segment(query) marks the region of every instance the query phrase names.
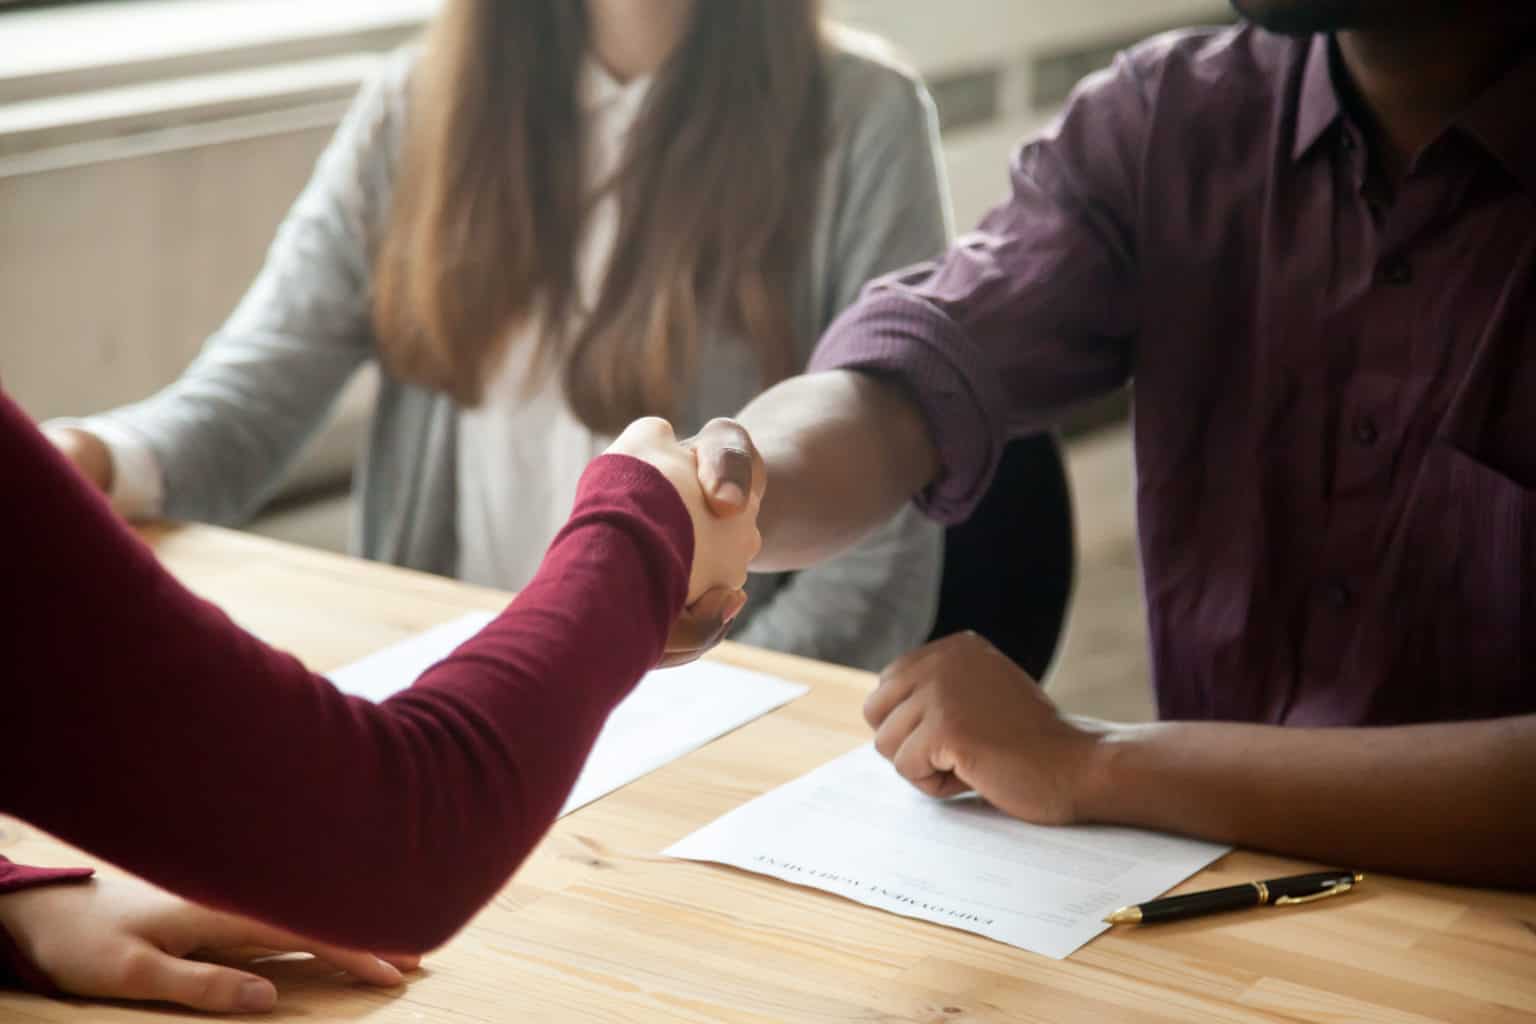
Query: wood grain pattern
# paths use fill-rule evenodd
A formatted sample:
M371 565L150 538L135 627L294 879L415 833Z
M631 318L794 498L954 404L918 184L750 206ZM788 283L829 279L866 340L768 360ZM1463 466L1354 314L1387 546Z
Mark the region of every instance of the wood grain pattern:
M450 1021L715 1022L1104 1022L1487 1022L1536 1021L1536 897L1372 876L1356 895L1314 907L1270 910L1106 933L1065 962L1054 962L977 936L899 917L824 894L730 869L666 860L656 852L742 802L810 770L867 739L858 711L871 677L797 658L725 645L718 659L810 683L807 696L562 820L499 897L398 992L377 992L339 981L305 960L261 965L281 988L277 1021L445 1022ZM237 621L324 671L467 611L497 608L506 598L496 592L205 527L151 528L144 537L192 589L224 606ZM59 1001L0 993L0 1022L142 1021L196 1017L162 1009ZM1313 865L1240 850L1180 887L1184 890L1309 870ZM0 851L22 861L59 864L91 860L19 823L0 820Z

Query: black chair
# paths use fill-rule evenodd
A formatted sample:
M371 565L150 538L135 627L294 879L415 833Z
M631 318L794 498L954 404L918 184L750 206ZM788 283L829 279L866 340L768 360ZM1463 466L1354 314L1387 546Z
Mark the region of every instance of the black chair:
M937 620L931 640L964 630L976 631L1038 680L1042 678L1060 642L1071 592L1075 567L1075 542L1070 488L1057 438L1044 434L1011 441L1006 447L995 481L969 521L948 529Z

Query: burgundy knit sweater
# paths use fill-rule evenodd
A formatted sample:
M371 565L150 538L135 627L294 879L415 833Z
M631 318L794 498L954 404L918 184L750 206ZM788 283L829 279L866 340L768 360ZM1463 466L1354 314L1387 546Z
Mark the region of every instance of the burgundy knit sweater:
M7 397L0 396L0 573L5 595L0 625L0 809L194 901L258 918L323 941L379 952L416 952L441 944L500 888L553 822L609 712L659 659L668 629L684 602L694 540L687 510L665 478L644 462L621 456L600 457L583 476L571 520L554 541L537 576L497 619L408 689L379 705L341 693L294 658L261 642L179 584ZM58 877L0 862L0 891Z

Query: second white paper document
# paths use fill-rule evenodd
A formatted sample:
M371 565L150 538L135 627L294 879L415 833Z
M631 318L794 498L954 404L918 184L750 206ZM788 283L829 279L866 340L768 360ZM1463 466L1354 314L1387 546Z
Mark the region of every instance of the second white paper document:
M1100 919L1119 906L1151 900L1228 851L1229 847L1175 836L1110 826L1041 827L1015 820L974 798L936 802L915 790L868 744L742 806L674 845L666 853L679 858L717 862L837 894L880 909L970 931L1060 960L1109 927Z

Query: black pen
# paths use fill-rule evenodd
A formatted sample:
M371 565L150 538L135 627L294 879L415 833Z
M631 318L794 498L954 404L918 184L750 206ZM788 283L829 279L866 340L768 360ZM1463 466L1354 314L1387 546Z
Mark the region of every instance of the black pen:
M1120 908L1103 919L1110 924L1156 923L1270 904L1278 906L1302 904L1346 893L1363 880L1364 875L1357 871L1328 871L1259 881L1154 900L1147 903Z

